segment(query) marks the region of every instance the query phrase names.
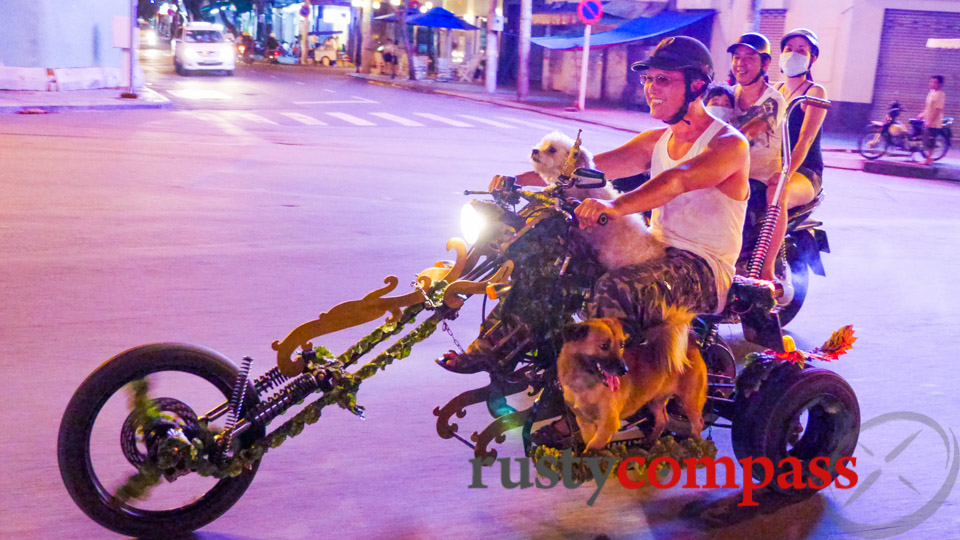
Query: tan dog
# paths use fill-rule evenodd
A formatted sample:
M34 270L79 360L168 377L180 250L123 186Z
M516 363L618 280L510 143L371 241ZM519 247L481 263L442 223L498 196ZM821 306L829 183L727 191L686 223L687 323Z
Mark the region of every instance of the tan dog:
M664 311L664 322L645 330L643 344L624 347L625 334L621 323L615 319L594 319L564 328L564 344L558 359L558 377L563 389L564 399L575 415L587 450L599 450L607 445L621 426L621 422L648 403L656 421L649 441L659 440L668 420L666 403L675 394L690 421L693 434L699 434L703 428L702 411L706 400L707 370L694 338L689 333L692 315L685 310L667 307Z

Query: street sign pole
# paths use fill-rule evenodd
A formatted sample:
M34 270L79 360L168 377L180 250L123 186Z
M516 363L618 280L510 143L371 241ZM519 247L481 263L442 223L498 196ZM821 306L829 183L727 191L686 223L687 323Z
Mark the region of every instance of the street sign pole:
M578 110L583 111L585 110L585 98L589 64L589 53L591 30L591 25L586 25L584 33L584 43L582 55L582 61L579 85Z
M139 26L137 20L138 0L131 0L130 5L130 31L129 54L129 86L127 92L121 94L121 98L133 99L137 99L137 97L134 79L136 62L136 43Z
M585 110L585 99L587 79L589 72L589 52L590 46L591 26L600 21L603 14L602 3L598 0L582 0L578 3L577 10L577 14L579 19L585 26L578 99L577 104L577 110L581 111Z

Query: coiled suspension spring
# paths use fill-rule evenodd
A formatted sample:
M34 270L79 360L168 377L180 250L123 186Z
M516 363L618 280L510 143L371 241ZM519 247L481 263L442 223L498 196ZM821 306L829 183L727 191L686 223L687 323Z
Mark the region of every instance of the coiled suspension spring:
M290 379L281 373L279 367L274 367L256 379L253 383L255 389L259 396L279 386Z
M319 389L329 390L332 386L331 374L328 370L317 374L309 372L302 374L291 380L265 401L256 406L247 417L252 425L264 426L283 413L292 406L301 401L309 395Z
M225 445L228 449L232 442L234 429L240 417L240 411L245 398L246 391L249 372L253 361L251 357L247 356L242 359L241 365L236 378L230 401L230 409L228 418L224 433L226 434L225 439Z
M780 213L780 205L772 205L767 209L758 239L751 258L748 270L750 278L758 279L762 270L764 261L771 242Z

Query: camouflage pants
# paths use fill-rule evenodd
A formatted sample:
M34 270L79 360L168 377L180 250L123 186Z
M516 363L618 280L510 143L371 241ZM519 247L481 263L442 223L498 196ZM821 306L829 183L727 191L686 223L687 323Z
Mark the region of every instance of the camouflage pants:
M674 248L667 248L665 257L640 264L623 267L607 273L598 280L593 290L593 295L587 305L588 318L607 317L633 320L644 327L660 322L662 318L661 305L681 306L697 313L712 313L717 306L717 290L714 275L707 262L691 252Z

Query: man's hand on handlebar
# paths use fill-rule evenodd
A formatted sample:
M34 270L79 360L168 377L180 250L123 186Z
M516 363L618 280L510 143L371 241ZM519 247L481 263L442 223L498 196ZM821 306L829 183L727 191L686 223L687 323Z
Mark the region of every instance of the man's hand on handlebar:
M614 207L612 201L593 199L586 199L575 209L575 214L578 220L581 229L605 224L607 220L614 219L618 216Z

